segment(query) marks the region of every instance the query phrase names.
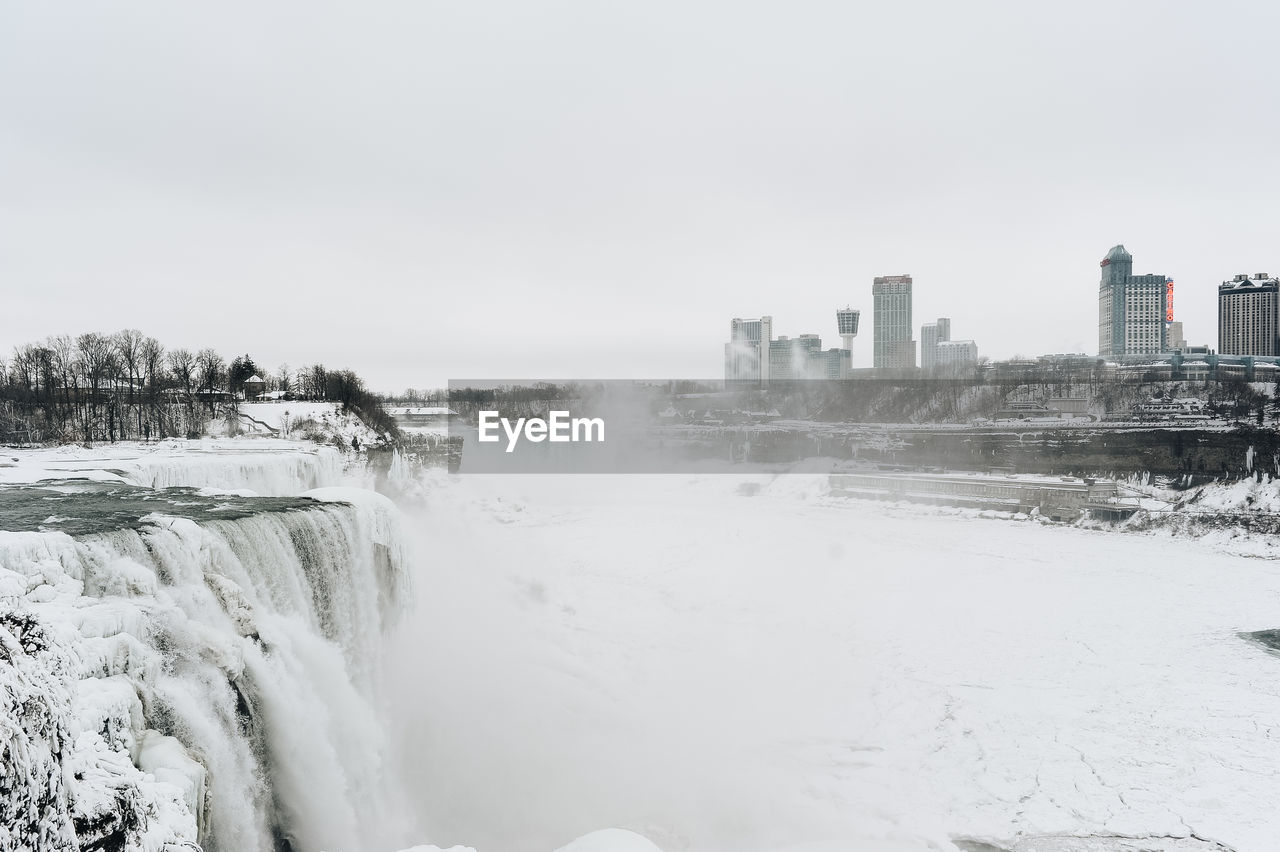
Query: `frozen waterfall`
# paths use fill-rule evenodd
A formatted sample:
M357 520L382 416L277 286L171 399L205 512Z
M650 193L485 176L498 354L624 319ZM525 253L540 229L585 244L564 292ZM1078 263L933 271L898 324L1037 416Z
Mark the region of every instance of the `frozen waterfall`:
M377 713L377 659L384 634L408 598L408 574L397 510L386 498L359 489L323 488L292 498L242 498L67 482L25 488L0 537L0 697L9 700L0 717L0 849L192 849L252 852L367 849L390 830L382 735ZM268 494L335 479L332 458L320 453L312 461L263 459L258 484ZM203 472L190 485L229 486L243 475L239 460L224 470L205 463L186 466ZM181 465L154 464L149 485L181 482ZM33 505L44 521L28 522Z

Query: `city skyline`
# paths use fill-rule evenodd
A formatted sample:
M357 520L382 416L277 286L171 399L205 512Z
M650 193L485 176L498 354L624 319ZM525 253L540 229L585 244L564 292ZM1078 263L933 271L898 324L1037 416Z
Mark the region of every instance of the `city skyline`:
M1175 278L1160 273L1134 274L1132 255L1121 242L1111 247L1099 264L1103 273L1096 297L1097 346L1092 350L1034 350L1000 358L982 354L985 360L1012 360L1064 354L1093 356L1106 360L1165 354L1180 350L1228 355L1280 357L1280 297L1266 295L1280 292L1280 282L1268 273L1236 274L1216 285L1213 312L1216 334L1205 341L1192 343L1184 332L1185 312L1175 310ZM913 338L914 278L908 274L873 277L870 299L872 320L871 363L859 364L855 353L861 349L851 337L842 344L851 351L852 368L932 368L940 365L939 346L952 345L947 361L975 359L978 352L973 340L952 340L950 316L919 325L919 339ZM1178 286L1176 304L1181 304L1187 292ZM890 355L900 361L905 356L912 362L889 364ZM860 310L850 305L841 312Z
M1280 270L1273 144L1280 116L1258 106L1258 94L1280 87L1269 41L1280 12L1257 3L1200 11L1141 1L1120 5L1086 1L1069 15L1008 3L854 6L820 3L787 13L758 6L654 3L636 7L398 5L375 17L284 3L269 14L233 4L202 8L142 2L120 9L82 7L73 21L53 5L17 2L0 11L0 275L7 283L0 352L39 336L140 328L185 347L249 353L268 366L301 360L355 368L381 391L443 384L456 376L717 376L722 364L705 342L731 316L771 311L781 327L829 331L831 306L852 304L871 315L864 281L906 269L920 282L916 317L954 316L992 359L1039 351L1094 352L1098 251L1120 242L1179 283L1178 311L1188 343L1214 343L1216 286L1241 270ZM870 330L854 341L854 363L872 363ZM1098 133L1100 117L1152 132ZM975 52L997 29L1001 50ZM1134 44L1159 45L1159 62Z

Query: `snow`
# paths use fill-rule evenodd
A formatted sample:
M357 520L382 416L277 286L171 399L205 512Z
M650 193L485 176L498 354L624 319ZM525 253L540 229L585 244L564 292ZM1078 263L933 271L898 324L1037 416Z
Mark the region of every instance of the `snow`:
M646 838L632 832L620 829L605 829L583 836L556 851L559 852L663 852Z
M170 784L181 791L182 800L193 819L199 820L205 798L207 773L204 767L193 758L179 740L152 730L144 730L137 744L135 763L140 770L155 777L157 782Z
M1280 833L1280 657L1240 634L1280 627L1280 546L1230 528L1192 540L1166 527L1129 532L1068 527L1001 513L841 499L825 475L514 477L429 475L411 521L417 593L412 617L399 619L395 607L410 600L404 525L384 497L344 485L337 452L266 438L5 452L2 483L71 477L137 484L197 484L221 494L248 486L313 498L311 508L208 522L156 514L144 526L75 538L58 532L0 532L0 733L6 760L0 798L0 850L37 838L38 849L74 849L73 822L84 846L136 822L128 849L161 852L213 829L226 849L270 849L267 809L286 826L295 849L382 852L422 839L468 846L415 846L407 852L934 852L996 848L1013 852L1271 852ZM1186 511L1280 511L1280 482L1265 477L1203 488ZM253 738L242 730L241 702L252 707ZM385 630L398 625L382 672Z
M1181 503L1189 511L1245 512L1275 514L1280 513L1280 480L1264 474L1261 481L1251 477L1227 483L1214 483L1181 495ZM1254 456L1250 447L1250 459Z
M29 484L45 480L81 480L124 483L151 488L184 486L245 495L282 496L317 487L336 485L343 481L342 454L332 447L323 447L307 442L263 438L229 439L207 439L195 440L172 439L153 443L126 442L88 447L76 445L36 449L0 448L0 485Z
M432 559L420 566L418 610L404 625L388 675L406 690L393 738L414 779L412 793L440 836L463 838L480 851L545 852L599 825L628 829L666 852L778 852L782 850L952 850L961 836L1016 850L1272 850L1280 829L1280 659L1239 634L1280 626L1280 562L1224 553L1217 543L986 517L972 511L845 500L825 494L825 477L461 477L440 480L413 526Z
M343 412L341 404L332 402L314 402L285 401L275 402L241 403L238 408L241 415L239 426L251 433L261 434L268 431L274 436L293 438L319 437L326 441L338 438L344 447L350 447L353 438L365 445L374 445L381 437L353 415Z

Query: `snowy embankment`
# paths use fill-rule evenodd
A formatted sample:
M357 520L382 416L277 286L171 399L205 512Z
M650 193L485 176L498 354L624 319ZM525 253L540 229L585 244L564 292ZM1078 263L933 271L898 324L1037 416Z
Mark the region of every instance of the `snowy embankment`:
M385 498L363 490L330 487L340 480L337 453L283 444L201 442L198 449L181 446L113 447L90 451L6 451L0 492L19 495L0 532L0 830L0 850L177 850L206 840L212 848L268 852L286 842L295 850L361 850L378 836L394 843L382 763L386 750L374 708L382 636L408 597L408 574L397 510ZM190 485L301 496L294 500L147 492L129 485ZM50 515L42 522L28 510L34 500L47 501ZM23 490L18 486L51 477L61 481Z
M1194 539L1236 555L1274 559L1280 558L1280 491L1280 479L1268 474L1227 482L1215 482L1183 491L1149 485L1128 488L1131 493L1144 495L1138 501L1143 510L1117 527L1124 531L1174 539ZM1085 522L1082 526L1104 526Z
M175 439L152 443L124 442L87 448L75 445L40 449L0 448L0 486L58 479L116 482L150 488L181 486L232 491L249 491L262 496L285 496L309 489L340 484L343 480L343 455L335 449L294 441L267 439L219 439L185 440Z
M284 438L303 439L324 443L336 443L345 449L357 445L372 446L382 440L381 436L352 414L344 411L340 403L289 401L266 403L239 403L237 410L239 417L236 427L250 434Z
M1251 477L1231 482L1216 482L1179 494L1175 508L1191 511L1232 513L1250 513L1280 515L1280 480L1268 474L1262 474L1259 479Z

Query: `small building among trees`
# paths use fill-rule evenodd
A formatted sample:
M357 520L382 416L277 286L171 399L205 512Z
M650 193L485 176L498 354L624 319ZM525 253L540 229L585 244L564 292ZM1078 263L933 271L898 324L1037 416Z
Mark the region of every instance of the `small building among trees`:
M253 400L265 392L266 386L266 382L260 376L255 373L243 381L242 388L245 400Z

